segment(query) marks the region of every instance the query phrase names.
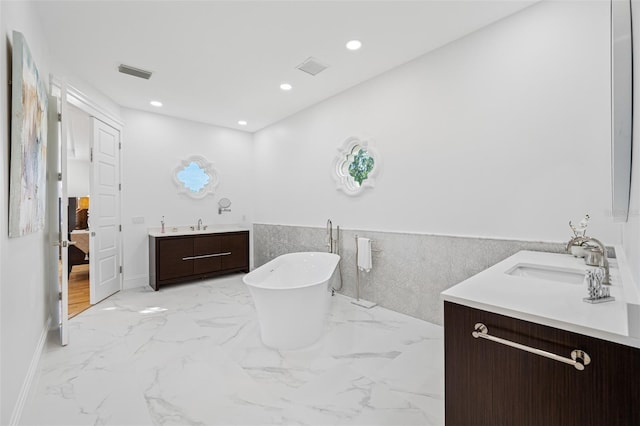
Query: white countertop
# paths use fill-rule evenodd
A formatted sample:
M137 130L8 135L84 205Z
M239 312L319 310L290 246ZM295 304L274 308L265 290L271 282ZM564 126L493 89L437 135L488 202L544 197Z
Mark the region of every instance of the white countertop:
M519 264L541 265L583 271L592 267L585 265L584 260L567 254L521 251L484 271L440 293L444 300L528 321L640 348L640 338L629 336L629 325L627 303L622 277L626 274L620 274L617 259L609 259L611 279L610 293L617 300L610 302L592 304L584 302L583 298L587 296L586 284L572 284L528 277L510 275L506 273ZM635 295L630 295L635 303Z
M232 224L230 225L207 225L207 229L201 230L195 230L191 229L191 226L166 226L163 234L160 227L148 229L148 235L154 237L186 236L187 235L198 235L244 231L249 231L249 228L241 225Z

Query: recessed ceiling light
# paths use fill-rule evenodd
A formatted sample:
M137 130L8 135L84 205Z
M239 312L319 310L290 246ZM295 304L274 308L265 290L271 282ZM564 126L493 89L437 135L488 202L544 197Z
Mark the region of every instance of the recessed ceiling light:
M361 48L362 46L362 45L361 41L357 40L352 40L346 43L346 48L350 50L357 50Z
M248 124L247 121L243 120L239 120L238 123L238 124L242 126L246 126Z
M155 107L162 107L162 102L158 101L151 101L150 104Z
M288 91L292 89L292 85L288 83L282 83L280 86L280 88L284 91Z

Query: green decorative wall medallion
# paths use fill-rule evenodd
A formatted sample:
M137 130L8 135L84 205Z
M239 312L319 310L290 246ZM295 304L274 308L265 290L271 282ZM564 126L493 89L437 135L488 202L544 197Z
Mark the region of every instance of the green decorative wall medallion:
M375 184L375 176L379 170L381 161L379 155L368 140L363 140L355 137L351 137L346 140L338 150L338 154L334 162L334 178L337 184L337 189L344 191L347 195L359 195L365 187L373 187Z
M212 163L208 162L203 156L192 156L182 162L174 169L173 178L179 193L183 193L192 198L201 199L209 194L213 194L219 182L218 175Z
M360 147L357 147L358 153L354 156L353 160L349 165L349 173L357 183L360 186L362 186L363 181L367 179L370 172L373 170L375 162L374 160L366 150Z

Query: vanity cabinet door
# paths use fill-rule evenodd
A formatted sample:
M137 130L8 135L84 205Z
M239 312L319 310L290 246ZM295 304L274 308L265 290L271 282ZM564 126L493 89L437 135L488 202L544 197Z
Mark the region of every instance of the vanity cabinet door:
M189 259L193 256L193 242L192 238L162 238L157 240L157 253L158 281L164 281L189 276L193 274L193 261Z
M249 254L248 250L249 244L248 238L249 232L239 232L237 233L221 234L220 236L221 252L230 254L221 257L221 267L223 270L232 269L241 269L248 272L249 266Z
M640 349L480 310L445 301L445 422L447 426L460 425L504 425L585 426L640 425L640 387L637 382L640 375ZM579 349L590 355L591 363L582 371L576 370L573 366L492 341L471 337L477 322L485 324L492 335L569 358L572 350Z
M220 237L216 235L207 235L205 236L196 237L193 239L194 253L194 274L205 274L218 271L221 269L221 260Z

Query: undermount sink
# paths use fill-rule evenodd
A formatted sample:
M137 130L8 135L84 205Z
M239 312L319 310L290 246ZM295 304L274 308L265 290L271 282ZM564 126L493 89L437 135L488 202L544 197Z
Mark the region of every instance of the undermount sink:
M532 278L565 283L570 284L582 284L584 281L585 272L581 270L544 265L519 263L505 272L509 275Z

